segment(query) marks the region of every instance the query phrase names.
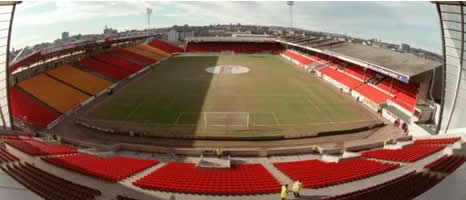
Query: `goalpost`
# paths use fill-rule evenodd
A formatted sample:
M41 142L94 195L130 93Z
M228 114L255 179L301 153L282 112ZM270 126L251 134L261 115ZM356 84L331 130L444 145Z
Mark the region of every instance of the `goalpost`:
M249 112L204 112L204 117L205 129L249 129Z

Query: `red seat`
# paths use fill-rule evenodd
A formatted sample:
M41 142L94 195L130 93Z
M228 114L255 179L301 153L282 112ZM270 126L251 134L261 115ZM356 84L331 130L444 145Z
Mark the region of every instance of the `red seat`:
M42 159L46 161L61 167L75 171L81 173L99 178L109 181L117 181L121 180L138 172L148 168L158 163L158 161L152 160L147 160L134 158L124 157L102 158L91 155L85 154L77 154L73 155L64 156L56 157L43 157Z
M274 163L274 166L294 180L301 180L303 184L303 187L312 188L318 188L345 183L361 179L388 171L398 167L400 165L384 163L364 159L356 159L348 160L335 163L330 163L317 160L296 161L288 162Z
M364 152L362 155L366 157L387 160L405 162L414 162L418 160L428 156L434 153L439 151L444 148L444 145L425 145L416 144L398 149L380 149L367 152Z
M276 179L260 164L234 164L228 169L197 169L193 163L189 163L171 162L157 170L133 183L136 186L148 189L152 189L162 191L197 194L235 195L244 194L250 194L273 193L280 191L280 185Z
M10 145L23 152L32 155L44 155L65 154L76 153L77 149L72 147L61 145L53 145L51 144L49 145L33 139L14 139L10 138L12 139L5 139L5 142Z
M27 118L26 122L30 125L35 126L42 128L46 128L48 124L52 122L57 119L59 115L45 106L35 101L29 97L24 93L17 88L13 87L10 87L9 90L12 116L20 120Z
M171 54L178 52L182 52L185 51L181 48L170 43L160 40L153 40L149 45L157 48Z

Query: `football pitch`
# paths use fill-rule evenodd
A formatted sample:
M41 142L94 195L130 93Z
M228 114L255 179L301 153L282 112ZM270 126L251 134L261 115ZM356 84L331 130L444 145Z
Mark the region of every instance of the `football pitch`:
M209 135L234 136L303 134L316 133L321 131L350 129L377 122L377 117L346 94L340 93L337 89L313 75L302 71L277 55L251 55L195 54L176 56L161 63L152 70L147 72L118 89L115 93L92 106L81 118L113 129L138 131L152 134L169 135ZM239 74L231 73L236 69L224 68L217 71L224 73L215 74L207 72L206 68L223 65L247 67L248 72Z

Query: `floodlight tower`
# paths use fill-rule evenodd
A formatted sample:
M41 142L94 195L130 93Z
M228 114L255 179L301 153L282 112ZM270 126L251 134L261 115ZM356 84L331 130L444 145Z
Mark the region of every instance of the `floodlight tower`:
M289 11L290 23L289 27L290 25L290 28L293 28L293 11L294 1L287 1L287 5L289 6Z
M152 9L151 8L147 8L146 11L148 23L148 29L152 28L151 27L150 21L152 12Z

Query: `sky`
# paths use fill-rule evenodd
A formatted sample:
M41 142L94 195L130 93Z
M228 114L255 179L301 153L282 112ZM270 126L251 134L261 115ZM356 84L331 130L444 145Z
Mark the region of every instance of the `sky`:
M289 11L285 1L273 2L262 1L234 2L204 1L200 2L186 1L163 2L155 1L151 2L132 0L134 1L99 1L95 2L87 1L25 1L17 6L13 27L12 48L21 48L42 42L51 41L61 37L61 32L68 31L72 35L80 34L102 33L105 25L119 30L142 29L147 28L146 8L153 8L153 13L151 19L152 27L168 27L174 25L199 25L239 23L243 24L288 26L290 24ZM294 27L315 31L338 33L368 39L374 38L393 43L407 43L415 47L426 49L437 53L441 52L440 30L437 11L431 2L307 2L297 1L294 6L293 15L293 21Z

